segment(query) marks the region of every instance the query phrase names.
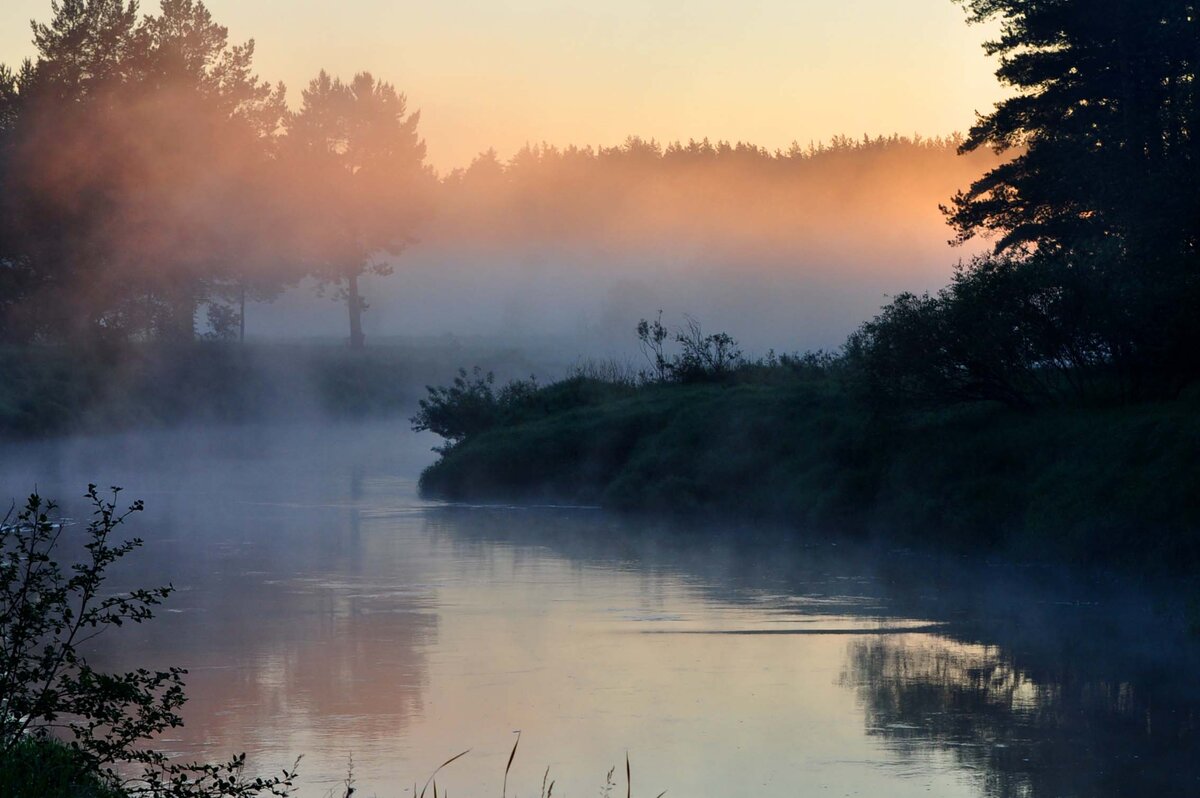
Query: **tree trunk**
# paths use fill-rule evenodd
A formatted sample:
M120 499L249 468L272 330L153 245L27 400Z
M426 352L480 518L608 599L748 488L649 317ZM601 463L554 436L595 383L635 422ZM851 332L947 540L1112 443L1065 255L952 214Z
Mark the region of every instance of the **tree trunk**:
M365 338L362 328L362 312L365 305L359 291L357 273L351 273L348 277L347 299L350 327L350 349L355 350L361 350L365 348Z

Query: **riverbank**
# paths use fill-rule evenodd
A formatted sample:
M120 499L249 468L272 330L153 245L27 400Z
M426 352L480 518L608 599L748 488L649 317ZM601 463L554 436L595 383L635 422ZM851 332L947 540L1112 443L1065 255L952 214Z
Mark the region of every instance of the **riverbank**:
M420 478L425 496L462 501L547 501L592 504L623 510L767 520L797 527L965 548L1007 549L1029 557L1092 563L1136 560L1154 566L1177 567L1200 558L1200 408L1194 396L1170 403L1100 408L1051 408L1028 414L985 403L884 415L870 410L833 378L698 384L608 385L580 378L539 389L526 408L451 446Z

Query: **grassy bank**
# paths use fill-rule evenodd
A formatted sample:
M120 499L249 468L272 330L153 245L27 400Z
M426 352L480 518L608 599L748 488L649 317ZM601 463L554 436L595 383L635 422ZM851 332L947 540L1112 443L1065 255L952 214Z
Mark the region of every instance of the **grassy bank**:
M1196 400L1116 408L1048 409L1029 414L981 404L883 416L854 401L835 379L770 379L711 384L612 385L581 378L543 388L518 412L448 448L420 479L425 495L458 500L525 500L588 503L626 510L751 517L813 529L889 536L954 546L1010 548L1025 555L1092 561L1134 558L1161 563L1193 562L1200 553L1200 410Z

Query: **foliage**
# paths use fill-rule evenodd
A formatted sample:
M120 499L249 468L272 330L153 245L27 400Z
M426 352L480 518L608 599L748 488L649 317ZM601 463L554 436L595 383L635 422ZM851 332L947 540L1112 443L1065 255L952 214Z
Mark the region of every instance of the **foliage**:
M525 413L540 394L536 378L511 381L497 391L493 389L495 378L492 372L485 373L477 365L470 373L461 368L450 385L442 387L427 386L427 397L420 400L418 413L410 419L414 431L431 431L447 440L447 448L451 447L463 440Z
M247 270L256 272L255 283L284 284L299 277L262 246L263 227L275 219L268 182L270 150L285 107L282 87L271 87L252 74L254 44L230 45L227 30L213 21L203 2L163 0L158 14L139 16L136 5L119 0L73 0L53 4L51 21L33 24L36 58L0 79L0 123L7 146L0 147L0 167L6 189L0 197L0 229L10 248L1 259L12 291L3 324L8 340L93 338L100 334L121 337L192 338L196 306L248 282Z
M0 522L0 757L9 769L13 760L28 755L29 739L44 740L53 734L64 741L79 769L79 778L120 787L126 795L154 798L248 798L259 794L287 795L294 773L269 778L245 776L243 754L224 764L180 763L147 745L155 736L182 723L177 711L185 702L181 668L107 673L92 668L81 650L89 640L111 628L149 621L155 607L173 591L170 586L115 593L103 589L108 569L143 543L137 538L117 543L113 533L144 506L138 501L119 511L114 487L112 498L103 498L92 484L86 494L93 514L83 534L81 559L64 567L56 558L66 543L67 522L51 518L56 506L33 493L19 512L11 510ZM140 778L122 779L121 767L141 766ZM51 747L41 751L62 759Z
M220 303L210 303L206 311L209 330L205 337L211 340L224 341L230 341L238 338L241 321L241 316L239 311L228 305Z
M1129 284L1130 273L1117 258L1075 256L1064 253L981 257L957 268L951 284L934 295L902 293L850 336L845 349L861 383L881 407L910 402L998 401L1014 408L1028 409L1049 404L1087 404L1136 401L1177 396L1194 375L1182 363L1191 355L1182 347L1200 332L1200 323L1189 310L1200 298L1200 276L1185 283Z
M654 323L643 320L637 326L638 341L653 371L633 374L631 368L614 363L578 365L568 378L542 389L534 378L511 381L497 391L493 374L476 366L470 374L462 368L449 386L426 386L427 396L419 401L419 411L411 420L413 430L433 432L448 441L443 453L465 440L498 426L541 417L551 413L592 404L636 392L638 386L670 381L682 383L719 382L731 380L747 364L732 337L724 333L705 335L699 323L688 316L686 327L674 333L673 339L680 347L680 353L668 356L664 347L671 332L661 323L661 311Z
M419 411L411 420L414 431L430 431L446 439L451 446L468 436L484 431L496 423L499 410L497 397L493 389L494 374L490 372L485 374L476 366L470 374L461 368L451 385L443 387L427 386L429 396L419 401Z
M643 319L638 323L636 331L642 353L649 363L652 370L642 375L645 381L670 381L687 382L720 381L727 378L745 362L735 339L723 332L705 335L699 322L690 316L685 316L685 326L672 332L662 324L662 310L653 322ZM670 356L665 352L668 339L680 346L680 353Z
M660 310L655 320L651 322L644 319L640 320L637 326L636 331L642 353L651 366L651 370L646 378L656 381L665 381L669 378L671 371L671 362L665 354L665 346L670 334L668 330L662 323L662 311Z
M474 241L500 249L532 240L603 242L609 247L660 247L703 246L710 255L724 254L739 264L802 257L819 240L850 240L868 223L885 230L930 221L913 202L913 196L928 196L930 205L999 160L988 151L956 158L961 137L929 138L892 135L856 138L837 136L827 142L771 149L742 141L691 140L661 143L632 136L612 147L564 146L533 142L504 160L493 149L480 154L467 168L454 170L443 177L440 197L443 207L435 227L450 241Z
M391 85L363 71L346 84L322 71L302 93L302 108L286 117L287 134L283 142L283 159L294 182L289 191L295 205L298 254L322 283L337 285L337 299L346 301L350 318L350 347L360 350L364 344L360 315L368 307L360 293L359 278L365 274L388 275L392 266L374 257L380 253L398 255L414 241L414 230L427 211L425 204L431 174L424 163L426 148L416 131L421 115L407 111L407 98Z
M884 405L910 399L929 401L993 400L1024 408L1057 403L1135 402L1175 397L1200 375L1200 322L1194 310L1200 298L1200 195L1192 176L1200 166L1196 122L1200 107L1196 76L1195 9L1188 3L1133 0L1034 2L1027 0L959 0L974 22L1000 21L1002 34L986 48L1002 57L997 77L1016 91L979 120L962 146L967 153L987 146L1012 156L958 194L946 211L961 243L980 233L997 236L996 255L960 267L951 285L934 296L901 295L851 337L848 347L871 393Z
M633 387L639 383L639 373L630 362L611 358L607 359L587 358L576 362L569 370L569 379L577 379L620 386Z
M844 358L842 354L820 350L813 350L800 353L776 355L772 349L762 364L771 367L777 364L800 378L820 379L828 376L844 365Z
M1200 139L1196 135L1200 103L1194 5L1166 0L959 0L974 22L1000 21L1001 33L986 49L1001 57L997 77L1015 91L976 123L962 147L965 153L988 147L1012 156L956 195L946 213L961 243L980 233L996 236L996 251L1005 255L1006 289L1026 292L999 310L965 303L959 311L950 307L962 290L992 279L988 269L976 264L970 279L922 307L930 318L935 306L965 323L949 334L959 338L990 322L965 316L995 314L995 325L1036 326L1015 331L1013 345L1031 344L1035 354L1021 369L1056 368L1063 355L1087 362L1068 376L1077 383L1092 384L1097 360L1119 385L1103 391L1128 401L1171 397L1200 374L1200 328L1194 309L1200 294L1200 195L1194 177L1200 169ZM878 321L885 328L913 308L897 306ZM1018 390L1021 402L1038 402L1037 393ZM992 369L1013 375L1012 363L995 363ZM1022 311L1038 305L1033 322ZM1075 390L1095 400L1094 390Z
M683 382L710 380L719 381L725 378L742 363L742 354L735 339L723 332L705 335L698 321L687 316L684 329L677 332L674 340L681 346L681 352L671 364L671 370L676 379Z
M0 758L0 796L36 796L40 798L128 798L127 794L95 773L87 772L76 753L69 747L52 739L26 736Z
M875 400L883 404L984 400L998 401L1015 408L1027 408L1069 387L1077 368L1092 365L1102 359L1094 344L1070 339L1059 326L1064 295L1051 284L1038 284L1030 265L1004 258L983 258L957 270L951 285L932 296L903 293L850 337L846 349ZM1049 344L1061 342L1062 352L1050 351Z
M301 110L288 114L283 86L263 82L253 73L254 42L231 44L202 1L162 0L158 14L138 15L137 4L121 0L69 0L52 4L52 19L32 25L36 57L15 70L0 66L0 336L6 342L95 338L191 340L197 307L271 298L309 274L338 285L356 321L351 340L361 345L359 275L390 270L376 255L397 253L413 240L423 182L430 178L416 130L419 115L407 113L404 94L363 72L345 84L322 73L307 89Z
M53 508L33 494L19 513L6 516L0 524L0 620L3 624L0 647L0 753L10 750L30 731L65 728L97 764L107 764L121 756L131 741L169 727L182 695L179 670L156 674L136 673L116 678L95 673L82 658L77 648L106 627L142 622L152 617L152 609L172 591L167 587L102 597L99 590L107 568L141 544L139 539L112 545L110 534L143 506L137 502L121 514L91 486L88 493L96 517L87 529L87 560L65 570L51 557L65 528L48 517Z
M949 218L963 238L982 230L998 233L1002 250L1030 246L1040 249L1087 247L1114 235L1130 248L1134 269L1149 249L1184 255L1195 243L1200 215L1200 197L1185 181L1196 169L1197 144L1195 122L1200 105L1196 81L1195 10L1192 4L1161 0L958 0L974 22L1000 21L1001 35L985 47L990 54L1001 56L997 78L1016 91L977 122L963 146L967 152L984 146L1016 151L1016 157L988 173L954 201Z

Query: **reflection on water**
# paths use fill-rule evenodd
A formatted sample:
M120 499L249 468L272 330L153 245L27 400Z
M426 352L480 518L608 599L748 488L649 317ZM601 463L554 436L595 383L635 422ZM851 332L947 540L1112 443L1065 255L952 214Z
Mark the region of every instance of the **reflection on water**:
M914 758L933 748L952 752L964 768L984 775L987 796L1121 795L1196 795L1200 789L1200 767L1195 758L1196 695L1195 670L1176 662L1177 673L1144 673L1116 668L1112 659L1084 661L1080 652L1039 652L1047 661L1024 664L1005 648L942 637L879 638L854 641L841 683L855 690L865 711L867 732L884 740L899 757Z
M1112 796L1200 794L1198 655L1169 599L1113 580L1086 579L1058 570L983 563L780 536L748 527L701 531L583 509L448 507L418 501L413 484L431 445L396 423L314 429L163 433L7 449L0 470L4 491L20 494L36 479L43 495L75 496L89 479L123 485L149 507L136 529L148 542L118 579L126 583L172 581L180 589L158 621L107 639L95 657L112 668L177 663L190 668L186 728L165 744L181 753L214 757L245 749L258 767L274 769L303 752L304 796L326 795L353 754L357 779L365 794L402 795L449 755L473 748L443 776L457 794L482 794L497 787L515 728L524 739L510 782L523 794L537 788L548 764L560 795L595 794L608 768L630 751L637 793L685 795Z

